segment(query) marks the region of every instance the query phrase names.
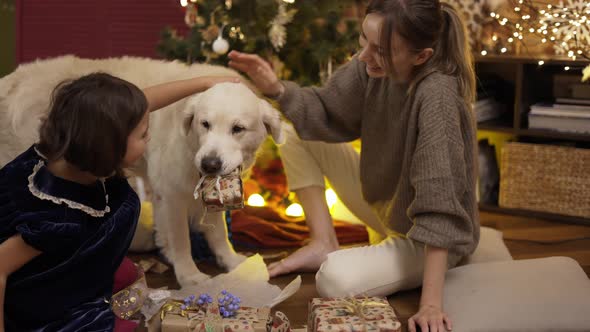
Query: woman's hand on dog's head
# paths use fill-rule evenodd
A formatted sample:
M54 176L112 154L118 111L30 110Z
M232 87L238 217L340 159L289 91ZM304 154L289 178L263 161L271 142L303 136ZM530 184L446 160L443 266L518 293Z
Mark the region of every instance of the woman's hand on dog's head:
M243 53L236 51L232 51L227 55L230 59L229 66L246 74L263 94L268 97L275 97L281 95L285 87L280 82L277 76L269 63L262 59L259 55Z

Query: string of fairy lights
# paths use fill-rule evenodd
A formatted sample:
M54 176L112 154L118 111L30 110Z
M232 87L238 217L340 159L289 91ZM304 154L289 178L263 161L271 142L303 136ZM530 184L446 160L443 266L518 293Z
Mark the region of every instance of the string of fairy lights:
M492 44L498 46L498 53L505 53L514 48L517 43L526 47L524 39L538 38L542 44L550 43L556 55L562 55L574 61L581 59L590 60L590 1L584 0L573 0L561 1L557 4L550 4L529 0L510 0L509 5L511 12L503 15L495 12L489 14L500 25L499 30L503 33L495 33L491 36ZM480 51L482 56L487 55L490 51L484 48ZM543 65L545 60L539 60L538 64ZM570 66L565 66L563 70L569 70Z

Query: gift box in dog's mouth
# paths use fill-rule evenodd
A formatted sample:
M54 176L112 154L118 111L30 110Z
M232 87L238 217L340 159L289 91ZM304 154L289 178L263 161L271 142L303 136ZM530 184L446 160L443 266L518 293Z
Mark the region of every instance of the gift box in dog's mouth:
M231 172L225 175L208 175L202 176L197 185L194 194L196 200L201 196L208 212L214 212L228 210L239 209L244 207L244 199L243 186L241 176L241 167L238 167Z

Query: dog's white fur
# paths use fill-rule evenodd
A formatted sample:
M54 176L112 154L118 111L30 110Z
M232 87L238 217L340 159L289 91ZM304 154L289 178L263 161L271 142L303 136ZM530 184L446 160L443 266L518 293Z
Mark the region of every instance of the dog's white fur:
M245 259L234 251L227 237L227 230L222 213L207 213L202 220L204 209L201 200L194 201L193 191L198 181L202 157L216 156L222 159L222 173L227 173L239 166L247 170L254 162L257 149L269 132L277 143L282 142L281 123L278 113L265 101L259 98L243 84L231 83L221 83L202 93L186 98L150 115L150 127L151 139L144 157L132 171L148 180L153 191L154 221L156 233L156 244L173 265L179 283L184 286L200 282L209 277L198 270L191 256L188 221L192 219L191 226L202 231L219 264L231 270ZM72 56L65 56L22 65L11 74L0 80L0 168L37 141L40 120L47 111L52 89L61 81L78 77L96 71L106 72L131 82L142 88L169 81L200 76L239 76L233 71L224 67L199 64L188 66L182 63L130 57L97 60L83 59ZM245 128L242 133L231 133L235 125ZM211 125L208 130L203 126L205 120Z

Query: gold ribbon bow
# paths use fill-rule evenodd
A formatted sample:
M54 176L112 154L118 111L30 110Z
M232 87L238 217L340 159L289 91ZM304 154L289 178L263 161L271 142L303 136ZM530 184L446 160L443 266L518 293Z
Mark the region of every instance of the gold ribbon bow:
M185 309L181 308L185 305L183 301L177 300L168 300L160 309L160 319L163 321L166 315L171 312L178 314L183 317L188 317L188 313L199 313L203 309L198 306L188 306L187 305Z
M365 298L361 300L355 297L341 299L339 304L347 311L351 314L360 317L365 323L365 319L371 319L371 317L366 315L366 310L372 307L386 307L389 305L387 304L371 300L365 296Z
M168 313L178 314L182 317L185 317L190 322L192 329L202 323L205 332L222 332L223 330L222 317L220 316L218 307L215 303L211 303L204 306L187 306L183 310L184 302L179 300L169 300L160 308L160 319L162 322ZM189 313L193 313L196 315L189 318ZM203 314L196 317L199 312Z

